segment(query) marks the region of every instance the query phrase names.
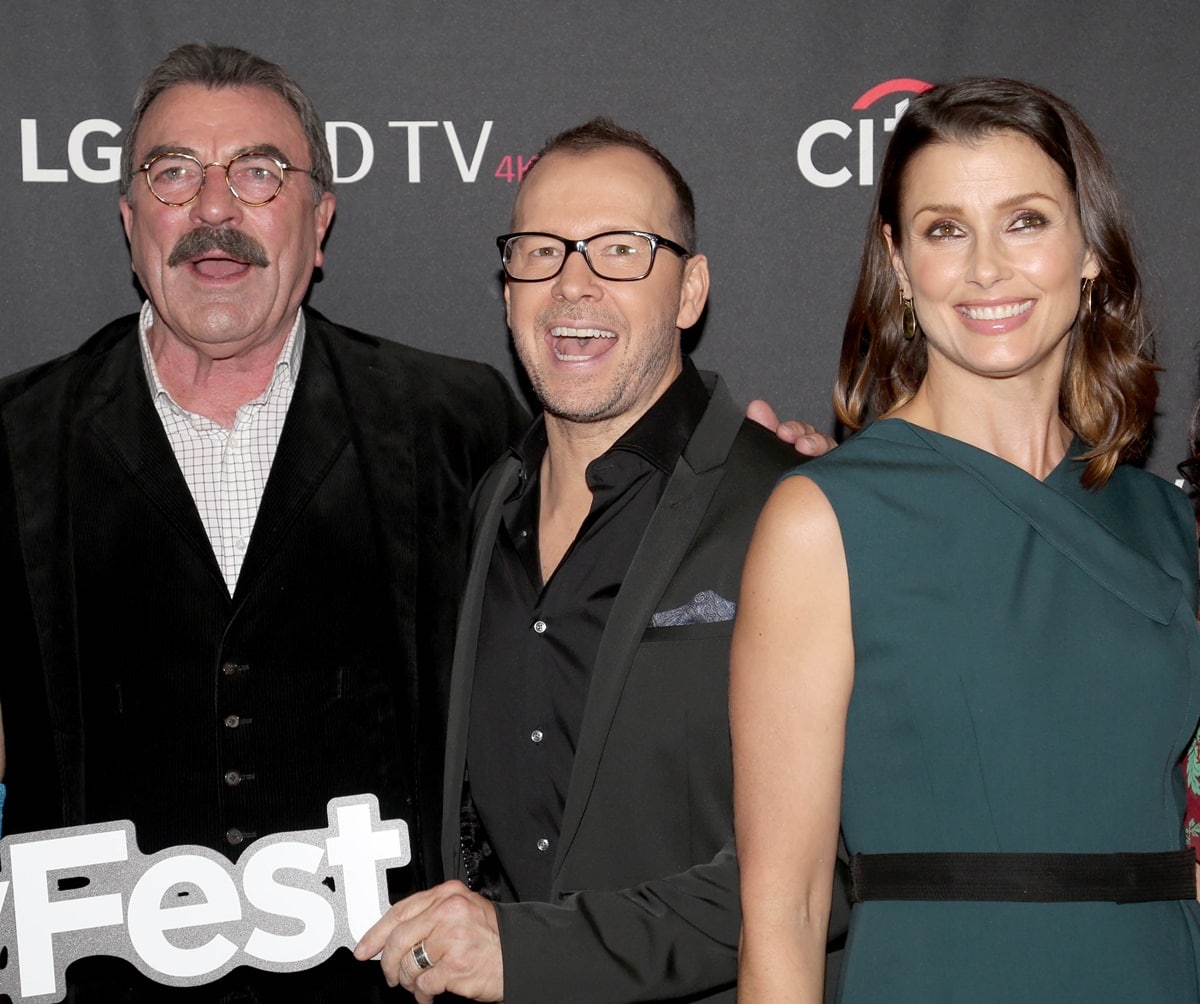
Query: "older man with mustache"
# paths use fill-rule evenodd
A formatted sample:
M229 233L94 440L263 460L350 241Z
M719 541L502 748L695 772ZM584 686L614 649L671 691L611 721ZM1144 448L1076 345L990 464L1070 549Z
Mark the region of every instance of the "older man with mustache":
M72 353L0 383L0 550L9 652L0 687L8 754L6 833L129 818L144 854L179 844L206 846L235 860L258 836L325 826L328 799L367 791L376 794L383 818L408 821L413 863L389 876L395 897L425 887L437 877L445 683L465 544L468 493L526 419L503 378L486 366L431 355L340 327L301 306L334 211L330 162L320 121L308 97L282 68L235 48L189 45L172 51L142 85L125 139L120 207L138 283L147 296L140 314L113 322ZM287 974L237 970L207 987L176 989L155 985L120 960L91 958L67 970L74 1001L376 1001L386 990L381 977L341 952L314 971Z

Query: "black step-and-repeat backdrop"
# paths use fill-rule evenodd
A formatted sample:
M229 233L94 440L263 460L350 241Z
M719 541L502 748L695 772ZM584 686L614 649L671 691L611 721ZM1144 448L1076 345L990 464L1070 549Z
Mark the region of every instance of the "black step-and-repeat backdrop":
M699 0L431 0L427 2L161 2L68 0L46 5L9 2L0 17L0 372L11 372L75 346L104 322L139 307L117 209L118 152L133 93L150 67L173 45L190 40L237 44L288 66L317 102L336 158L338 210L311 304L342 323L445 353L489 360L513 377L493 235L505 231L516 180L546 137L601 112L643 131L676 161L697 192L700 248L711 258L714 290L694 355L700 364L723 372L739 397L765 396L785 412L833 429L829 390L877 164L895 118L921 83L980 73L1020 76L1056 91L1080 108L1108 149L1131 200L1155 309L1163 391L1151 469L1167 476L1186 451L1185 423L1196 389L1200 248L1200 115L1200 5L1193 0L981 3L917 0L908 3Z

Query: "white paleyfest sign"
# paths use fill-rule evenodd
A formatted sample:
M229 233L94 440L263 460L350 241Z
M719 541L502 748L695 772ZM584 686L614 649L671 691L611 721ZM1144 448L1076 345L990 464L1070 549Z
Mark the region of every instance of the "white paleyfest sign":
M0 971L0 990L16 1001L61 1001L65 996L64 972L71 962L87 956L107 955L126 959L152 980L172 986L205 984L242 965L270 971L294 971L314 967L342 946L353 947L388 907L385 870L409 863L411 855L407 826L402 820L381 821L375 795L341 797L328 801L328 828L268 835L250 845L235 864L209 848L182 845L144 856L137 850L135 827L128 820L6 837L0 844L0 946L7 948L7 964Z

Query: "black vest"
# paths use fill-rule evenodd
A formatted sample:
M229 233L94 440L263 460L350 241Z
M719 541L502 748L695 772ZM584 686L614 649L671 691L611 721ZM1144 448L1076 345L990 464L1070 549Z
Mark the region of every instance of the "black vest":
M182 541L173 522L140 493L131 496L129 481L91 443L78 444L72 503L80 666L89 667L83 679L84 810L87 820L131 819L144 854L180 843L202 843L235 858L257 835L326 826L325 802L336 795L374 792L384 818L406 818L406 794L404 668L394 664L397 644L355 449L349 443L270 552L266 564L230 598L212 557ZM250 547L256 547L274 510L267 494Z

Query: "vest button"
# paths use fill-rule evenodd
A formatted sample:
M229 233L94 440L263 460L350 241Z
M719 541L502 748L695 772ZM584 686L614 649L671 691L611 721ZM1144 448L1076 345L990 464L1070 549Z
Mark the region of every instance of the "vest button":
M232 714L225 717L224 724L227 728L234 729L240 725L241 720L239 716L234 714Z
M241 783L243 779L242 775L236 770L230 770L224 774L223 779L227 786L235 787Z
M245 837L241 830L237 828L229 828L225 834L225 842L231 846L237 846L244 842Z

